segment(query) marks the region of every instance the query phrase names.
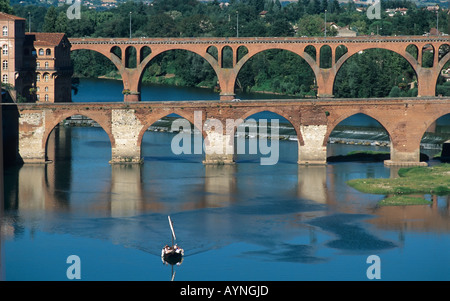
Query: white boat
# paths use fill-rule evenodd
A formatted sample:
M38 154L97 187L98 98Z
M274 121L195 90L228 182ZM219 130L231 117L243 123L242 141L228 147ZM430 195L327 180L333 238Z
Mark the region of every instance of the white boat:
M172 246L166 245L165 246L162 250L161 254L161 258L164 264L179 265L182 263L183 258L184 254L184 250L176 244L173 243L176 239L175 233L173 228L173 224L171 220L170 216L168 216L169 224L171 229L172 235Z

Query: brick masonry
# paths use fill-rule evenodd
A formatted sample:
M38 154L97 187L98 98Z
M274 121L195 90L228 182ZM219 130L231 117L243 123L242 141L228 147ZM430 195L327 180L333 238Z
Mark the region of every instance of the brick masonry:
M53 128L66 118L75 115L84 115L94 120L103 128L110 138L112 150L110 163L140 163L142 138L146 130L159 119L172 113L182 116L200 129L204 138L208 138L208 129L203 126L207 120L218 120L225 126L227 119L235 120L233 129L223 128L223 138L214 137L212 147L216 147L220 139L230 143L239 122L258 112L271 111L287 119L293 126L297 133L299 149L299 164L325 164L327 141L332 131L341 121L355 114L363 113L377 120L389 134L391 141L391 159L385 163L389 165L419 165L420 141L427 128L440 117L450 113L450 98L437 98L386 99L354 99L350 100L340 99L327 99L311 101L299 100L246 101L239 102L217 101L185 102L145 102L125 103L17 104L19 115L19 153L25 163L46 163L45 149L48 137ZM233 155L224 151L223 155L215 154L205 156L205 164L227 164L233 162ZM201 119L200 123L193 117L197 114ZM225 142L224 147L230 147Z

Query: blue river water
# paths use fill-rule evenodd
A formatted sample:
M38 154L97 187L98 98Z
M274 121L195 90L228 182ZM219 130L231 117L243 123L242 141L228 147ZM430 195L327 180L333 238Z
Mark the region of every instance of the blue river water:
M383 163L362 163L358 162L330 163L325 166L300 166L296 163L298 150L296 141L280 141L280 160L277 165L265 166L259 164L260 155L238 155L233 166L206 166L202 164L203 155L174 155L170 147L174 133L148 131L144 136L142 150L145 164L129 166L110 165L111 146L105 131L96 127L61 127L52 133L46 150L53 164L14 166L5 169L5 215L2 225L1 257L3 269L0 274L4 280L68 280L66 272L70 265L66 261L70 255L78 255L81 265L81 280L172 280L172 268L161 261L161 248L171 240L167 216L173 219L178 244L184 248L185 256L181 265L173 267L175 280L367 280L368 256L377 254L381 261L381 280L450 280L450 199L446 197L423 196L434 201L432 205L380 207L376 204L386 196L360 193L345 184L347 180L357 178L394 178L398 169L385 167ZM328 144L328 155L342 154L357 149L386 151L387 147ZM207 98L204 94L189 95L191 89L180 89L181 96L191 99ZM104 100L113 87L97 90ZM84 98L83 81L77 96ZM179 92L165 88L165 96Z

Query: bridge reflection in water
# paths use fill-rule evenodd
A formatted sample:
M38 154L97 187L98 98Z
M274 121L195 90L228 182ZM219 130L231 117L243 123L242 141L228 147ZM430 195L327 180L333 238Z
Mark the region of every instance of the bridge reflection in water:
M89 187L78 188L72 182L74 159L60 160L64 157L71 158L72 148L70 130L62 128L51 134L48 143L48 152L50 157L55 160L53 164L26 164L18 168L8 170L18 176L8 175L8 184L5 191L7 209L17 209L20 216L24 216L28 220L39 220L52 212L65 212L78 215L86 214L107 217L129 217L145 214L189 211L207 208L226 208L234 206L245 206L249 196L259 196L257 180L245 174L246 170L240 171L239 164L218 166L212 165L197 165L203 172L203 176L198 177L198 171L193 172L194 184L181 187L181 194L185 196L184 200L167 201L168 194L159 187L161 182L143 178L144 169L158 168L162 165L145 164L141 165L113 165L103 167L110 170L110 177L96 181L93 191L89 191ZM286 182L284 187L273 187L274 195L280 191L280 200L273 198L274 206L283 199L292 198L299 204L311 204L314 210L297 213L300 219L305 219L325 215L337 211L352 214L367 213L375 215L370 222L382 229L401 230L406 227L421 231L450 231L449 214L449 197L432 197L433 204L424 206L390 207L377 207L375 201L362 201L364 195L346 187L347 176L343 176L339 173L348 174L349 164L330 164L326 166L306 166L298 165L296 174L288 174L289 179L296 177L294 182ZM390 178L397 177L398 167L391 167ZM381 196L371 196L373 200L381 199ZM159 181L172 181L168 178Z

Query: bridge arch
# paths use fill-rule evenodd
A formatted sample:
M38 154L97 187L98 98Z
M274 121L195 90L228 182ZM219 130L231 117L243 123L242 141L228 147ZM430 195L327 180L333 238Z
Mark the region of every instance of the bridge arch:
M111 144L111 148L115 146L115 140L113 135L111 131L111 127L110 120L102 118L102 112L86 111L81 112L77 111L68 111L64 112L58 112L58 115L54 114L51 119L49 118L50 122L46 123L43 137L42 142L42 146L45 151L46 149L47 141L52 131L63 121L72 116L77 115L81 115L91 119L99 124L103 130L108 136Z
M250 119L254 119L259 125L259 120L263 119L267 119L267 125L271 127L271 119L279 119L279 124L281 128L285 124L289 124L293 129L297 138L296 149L295 153L298 155L299 154L298 150L304 143L303 138L297 125L299 124L296 118L292 118L285 112L281 109L273 108L263 108L258 108L252 109L246 112L239 117L235 122L234 127L232 133L232 137L234 137L238 129L241 125L245 124L246 120ZM271 130L267 130L267 134L271 133ZM299 157L295 158L295 162L297 162L298 158ZM269 116L263 116L263 114L267 114ZM246 146L251 144L246 142ZM280 137L283 133L279 133ZM248 137L251 138L257 138L255 137ZM281 160L284 158L278 158ZM257 133L259 134L259 130Z
M152 52L143 59L138 67L139 77L137 78L138 84L138 91L141 91L141 87L144 74L150 65L155 59L173 51L181 51L189 53L194 54L198 57L201 57L205 61L206 61L211 68L217 78L220 78L220 69L217 60L210 54L205 51L188 49L185 49L181 47L176 48L163 50L158 51L157 49L152 49Z
M202 133L203 138L205 138L205 134L202 128L199 129L194 118L194 112L190 113L185 112L181 109L175 109L170 112L164 111L158 113L152 114L144 120L143 125L138 135L137 141L137 145L142 149L142 144L143 138L148 129L159 120L163 118L173 114L178 116L181 118L185 119L191 123L198 130ZM203 128L204 117L202 113L202 119L201 124Z
M122 74L122 64L121 59L117 55L112 52L107 51L109 52L100 51L95 48L91 48L87 47L81 48L71 49L71 53L73 53L79 51L89 51L100 54L113 64L119 73L121 76ZM117 47L119 50L121 49Z
M392 132L393 130L389 128L389 124L385 123L383 119L385 115L384 112L373 112L370 110L366 110L362 108L353 110L348 110L345 112L334 118L333 117L334 113L331 113L328 119L327 132L323 142L323 146L326 146L330 138L331 134L336 127L338 125L345 120L353 116L360 114L366 115L366 116L371 118L380 124L385 131L386 131L392 144Z
M318 66L312 57L308 54L303 51L299 52L293 49L286 48L280 47L271 48L260 50L253 52L249 52L242 56L241 58L237 63L235 68L236 72L236 79L234 84L235 86L238 79L240 83L248 81L250 79L239 79L241 74L244 74L246 68L253 60L257 60L259 56L266 53L270 55L275 51L278 52L273 55L274 57L287 54L288 55L294 55L293 58L295 59L299 59L296 64L292 64L288 66L288 67L296 70L300 75L300 67L298 63L302 64L307 63L303 66L306 67L305 71L311 73L305 75L305 78L311 76L311 81L305 85L306 88L310 88L314 82L317 82L318 74L319 70ZM297 87L299 93L301 89L301 85ZM267 76L271 76L270 72Z
M357 60L357 55L364 55L364 51L380 50L386 53L391 53L400 58L410 66L413 73L411 76L416 79L417 83L418 84L414 87L419 89L419 85L425 85L420 80L419 72L421 67L418 64L416 59L405 49L405 53L401 54L400 52L391 49L375 47L368 47L357 51L349 52L349 51L342 55L340 59L338 59L335 65L334 69L336 73L333 82L333 93L334 95L338 94L338 97L350 97L340 95L336 89L336 84L340 81L342 81L340 77L343 73L344 67L351 62L352 59ZM386 97L389 95L381 95L378 97ZM402 69L402 72L407 72L408 70ZM368 97L366 96L357 96L360 97ZM383 65L381 61L379 65Z

